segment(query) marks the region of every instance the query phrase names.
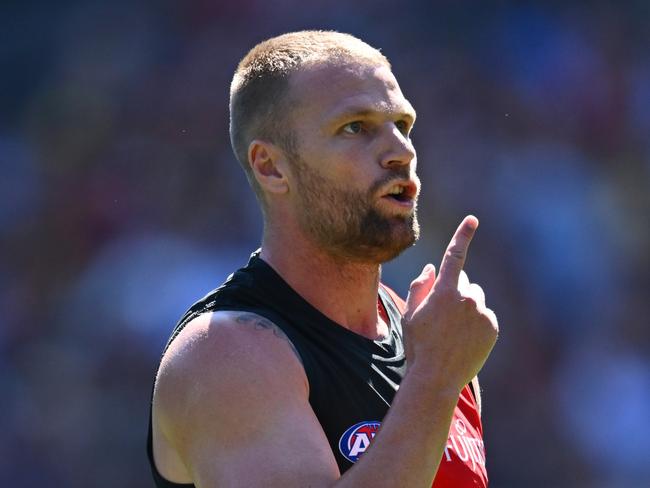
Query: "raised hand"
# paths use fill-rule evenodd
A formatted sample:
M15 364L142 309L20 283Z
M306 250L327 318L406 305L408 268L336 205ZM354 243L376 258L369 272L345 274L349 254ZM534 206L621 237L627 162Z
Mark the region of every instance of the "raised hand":
M479 285L471 283L463 269L469 245L478 226L478 219L468 215L461 223L451 239L441 263L438 277L433 266L427 264L418 278L413 281L410 288L404 316L404 325L407 358L410 369L415 368L422 372L428 372L436 383L459 389L469 382L481 369L494 345L498 332L498 324L494 312L486 307L484 293Z

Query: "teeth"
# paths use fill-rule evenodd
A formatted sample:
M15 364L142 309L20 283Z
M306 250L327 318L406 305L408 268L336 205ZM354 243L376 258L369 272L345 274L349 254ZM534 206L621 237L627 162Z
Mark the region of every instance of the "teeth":
M404 187L400 186L398 186L393 188L389 191L390 196L391 195L398 195L404 192Z

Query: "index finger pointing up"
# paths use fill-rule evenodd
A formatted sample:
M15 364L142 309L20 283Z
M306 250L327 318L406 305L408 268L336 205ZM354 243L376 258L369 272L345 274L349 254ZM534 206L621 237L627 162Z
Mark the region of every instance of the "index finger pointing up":
M440 267L438 279L436 283L442 285L457 288L460 273L464 266L469 245L474 235L479 223L476 217L469 215L464 218L454 234L447 248Z

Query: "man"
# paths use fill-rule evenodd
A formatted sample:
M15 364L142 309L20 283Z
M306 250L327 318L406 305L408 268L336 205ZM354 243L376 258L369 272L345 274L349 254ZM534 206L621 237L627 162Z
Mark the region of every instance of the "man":
M486 307L483 291L462 272L467 249L478 223L472 215L463 219L444 256L438 276L431 264L412 282L406 304L380 283L380 265L413 244L419 235L415 207L419 190L415 154L409 135L416 113L404 97L384 55L352 36L331 32L297 32L273 38L258 45L240 62L231 85L231 141L261 205L265 222L261 250L219 288L193 306L178 324L161 360L154 391L149 451L157 486L371 487L487 486L477 383L473 381L495 343L498 328L495 315Z

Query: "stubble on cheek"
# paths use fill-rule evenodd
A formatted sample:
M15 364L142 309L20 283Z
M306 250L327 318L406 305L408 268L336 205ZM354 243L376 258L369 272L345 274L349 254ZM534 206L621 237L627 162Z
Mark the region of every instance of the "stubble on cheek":
M357 261L380 263L391 260L415 242L419 235L419 227L415 210L409 215L390 216L382 214L374 204L378 190L388 182L403 176L393 174L374 184L368 192L337 188L334 184L304 166L299 172L300 195L302 202L301 216L302 226L315 242L334 255Z

